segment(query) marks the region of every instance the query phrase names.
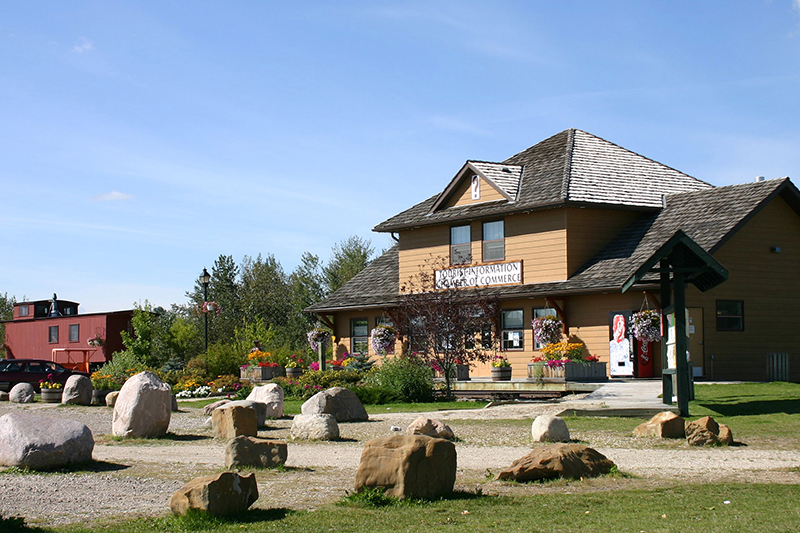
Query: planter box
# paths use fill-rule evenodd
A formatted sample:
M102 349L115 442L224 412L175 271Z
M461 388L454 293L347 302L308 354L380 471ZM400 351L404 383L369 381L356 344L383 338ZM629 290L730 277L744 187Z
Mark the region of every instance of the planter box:
M586 364L580 363L566 363L559 367L551 367L542 362L536 363L528 363L528 378L537 379L542 379L552 381L605 381L609 379L606 372L606 363L600 362L591 362Z
M63 391L62 387L57 389L41 389L41 401L49 403L61 403Z
M469 373L470 366L466 365L462 365L458 364L456 366L456 381L470 381L471 379Z
M255 381L268 381L275 377L278 377L282 375L282 367L264 367L252 366L245 369L240 369L240 378Z
M289 378L296 379L302 376L304 372L305 371L301 368L286 368L286 377Z
M510 367L499 367L491 369L491 377L492 381L511 381L512 368Z

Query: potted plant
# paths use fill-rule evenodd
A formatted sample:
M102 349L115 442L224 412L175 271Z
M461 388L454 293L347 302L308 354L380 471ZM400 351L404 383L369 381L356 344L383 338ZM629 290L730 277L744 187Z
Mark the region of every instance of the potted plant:
M457 358L455 362L456 374L456 381L470 381L471 379L469 374L470 368L469 364Z
M395 329L391 326L387 325L380 325L371 330L371 345L376 354L383 355L394 353L395 343L397 337Z
M492 365L491 373L492 381L510 381L511 379L512 369L510 364L506 357L501 355L497 355L493 357L491 365Z
M281 365L275 361L271 353L262 351L254 348L248 355L248 359L249 363L240 367L240 378L255 381L268 381L275 377L282 375Z
M637 312L631 314L631 330L635 338L642 342L654 342L661 339L661 314L655 310L645 310Z
M535 342L542 346L559 342L561 338L563 330L563 322L553 315L548 315L544 317L539 317L532 320L532 328Z
M92 405L105 405L105 398L112 390L119 390L121 386L113 375L104 373L100 371L95 371L90 377L93 386L92 397Z
M305 362L298 354L294 354L290 356L289 360L286 364L286 377L296 379L303 375L304 370L304 366Z
M40 380L40 384L41 398L43 402L52 403L60 403L62 398L63 384L53 381L53 374L48 374L46 380Z
M583 356L584 345L580 343L570 343L565 341L546 345L541 350L542 356L535 356L528 365L528 378L545 379L553 381L599 381L607 379L606 370L606 364L600 362L596 355Z
M321 328L315 328L307 333L307 339L312 350L316 353L318 349L320 343L325 343L329 340L331 335L329 331L325 329Z

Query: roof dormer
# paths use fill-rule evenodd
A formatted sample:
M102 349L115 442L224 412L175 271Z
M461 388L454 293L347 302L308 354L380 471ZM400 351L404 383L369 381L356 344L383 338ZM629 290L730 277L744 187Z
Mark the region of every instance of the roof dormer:
M519 165L474 161L467 161L464 165L439 196L431 208L429 213L451 208L491 202L514 203L518 196L523 167Z

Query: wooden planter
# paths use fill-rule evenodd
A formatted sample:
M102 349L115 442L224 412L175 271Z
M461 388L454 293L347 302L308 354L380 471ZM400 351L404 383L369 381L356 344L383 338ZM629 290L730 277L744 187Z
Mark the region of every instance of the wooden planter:
M49 403L61 403L63 390L61 387L57 389L41 389L41 401Z
M542 379L550 381L605 381L609 379L606 373L606 363L600 362L578 363L571 362L565 363L561 366L550 367L542 361L537 363L528 363L528 378L537 379Z
M470 381L471 379L469 373L469 365L464 365L456 364L456 381Z
M286 368L286 376L287 378L296 379L300 377L301 377L304 372L302 368Z
M254 381L268 381L274 378L282 375L282 367L267 367L252 366L240 370L240 378Z
M105 405L105 399L107 395L112 391L110 390L93 390L92 393L92 402L91 400L92 405Z
M510 367L493 367L491 370L491 375L492 381L511 381L512 368Z

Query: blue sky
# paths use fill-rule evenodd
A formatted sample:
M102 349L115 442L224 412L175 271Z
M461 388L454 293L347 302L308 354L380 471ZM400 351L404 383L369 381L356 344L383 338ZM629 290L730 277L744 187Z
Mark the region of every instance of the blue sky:
M569 127L582 129L716 185L749 182L757 176L800 178L800 0L743 1L455 2L72 1L4 1L0 6L0 292L31 299L58 297L80 302L83 312L125 309L147 298L157 306L183 302L196 277L222 253L241 261L244 255L272 254L291 272L305 250L327 259L332 245L354 234L371 239L377 250L390 246L389 236L371 233L372 226L441 190L468 159L499 161Z

